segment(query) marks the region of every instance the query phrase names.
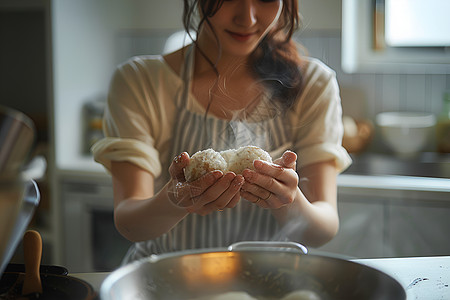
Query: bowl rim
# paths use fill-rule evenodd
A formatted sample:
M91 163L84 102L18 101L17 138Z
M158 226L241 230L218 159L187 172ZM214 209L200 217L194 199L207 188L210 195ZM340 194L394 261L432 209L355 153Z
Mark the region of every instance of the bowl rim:
M406 128L404 127L417 128L421 128L432 127L436 125L436 116L432 113L423 112L407 111L390 111L388 112L381 112L376 115L376 122L378 126L383 127L399 127Z

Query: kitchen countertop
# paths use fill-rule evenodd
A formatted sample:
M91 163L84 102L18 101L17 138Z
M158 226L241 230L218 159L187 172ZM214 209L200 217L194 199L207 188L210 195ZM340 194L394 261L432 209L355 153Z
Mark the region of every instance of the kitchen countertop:
M371 153L366 153L358 155L352 155L353 164L348 169L338 176L338 186L342 188L348 187L353 188L384 190L392 190L417 191L445 193L450 192L450 154L441 154L430 152L426 152L416 157L410 158L402 158L383 154Z
M446 300L450 300L450 256L436 256L434 257L419 257L397 258L363 259L355 259L354 261L380 270L398 280L401 285L405 288L407 296L407 300L417 299L424 300L436 300L441 299ZM110 273L105 272L103 273L74 273L69 275L86 281L90 283L97 292L98 292L103 281Z
M437 256L435 257L418 257L402 258L368 259L359 259L354 261L380 270L398 280L401 285L405 288L407 296L407 300L417 299L424 300L434 300L441 299L446 300L450 299L450 256Z

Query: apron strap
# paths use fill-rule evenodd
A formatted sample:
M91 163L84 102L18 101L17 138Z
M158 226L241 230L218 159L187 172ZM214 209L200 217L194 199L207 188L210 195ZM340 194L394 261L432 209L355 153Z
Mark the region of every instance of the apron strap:
M181 94L177 101L177 105L180 107L186 107L188 101L189 93L191 85L191 80L193 71L194 61L194 44L191 44L187 49L185 53L185 60L180 71L180 76L183 82Z

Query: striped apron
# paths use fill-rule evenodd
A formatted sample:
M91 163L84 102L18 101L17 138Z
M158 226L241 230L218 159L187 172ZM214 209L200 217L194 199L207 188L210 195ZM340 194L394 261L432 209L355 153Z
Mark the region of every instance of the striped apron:
M170 157L174 157L185 151L191 155L200 150L211 148L220 151L247 145L255 145L269 152L273 158L278 158L286 150L292 148L292 141L288 121L282 114L271 114L271 106L263 103L252 112L253 116L244 121L240 120L226 120L190 111L186 108L190 89L190 80L193 69L193 50L187 51L185 68L180 72L185 83L179 94L177 101L178 114L173 131L172 153ZM125 263L155 254L192 249L214 248L225 247L239 241L252 241L285 240L285 235L280 232L279 226L269 210L261 208L242 198L235 208L211 213L205 216L194 214L189 214L168 232L153 240L135 243L130 249L124 260ZM159 189L169 180L169 172L165 172L155 181L155 187ZM163 170L168 170L171 160L162 164Z

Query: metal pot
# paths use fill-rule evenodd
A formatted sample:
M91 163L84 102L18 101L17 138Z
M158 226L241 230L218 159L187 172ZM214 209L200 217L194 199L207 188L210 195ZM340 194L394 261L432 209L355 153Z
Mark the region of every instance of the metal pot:
M231 246L227 249L190 251L177 252L154 256L126 265L111 273L105 280L101 287L100 296L102 300L123 299L192 299L211 296L234 291L243 291L256 298L261 297L265 299L279 299L291 292L299 290L306 290L314 292L323 300L334 299L377 299L391 299L399 300L406 299L406 293L400 284L387 274L367 266L343 259L329 256L300 253L298 249L304 249L301 245L290 243L283 245L261 245L257 243L245 243Z
M0 176L14 176L20 173L23 167L29 160L31 151L36 138L36 132L34 124L31 119L24 114L16 110L2 106L0 106Z

